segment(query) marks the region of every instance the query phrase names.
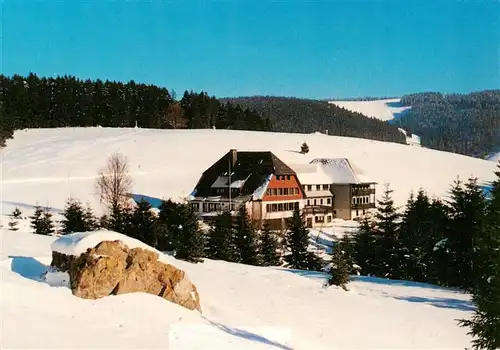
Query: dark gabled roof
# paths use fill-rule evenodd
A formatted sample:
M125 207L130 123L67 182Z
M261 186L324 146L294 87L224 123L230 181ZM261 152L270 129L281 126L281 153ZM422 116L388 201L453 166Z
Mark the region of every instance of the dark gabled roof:
M295 171L288 166L271 152L267 151L236 151L235 163L233 165L233 151L229 151L209 168L204 171L193 193L194 197L205 197L215 195L213 191L212 186L219 176L227 176L231 167L231 182L247 179L241 189L241 195L248 195L253 194L258 187L264 183L270 174L279 175L295 175Z

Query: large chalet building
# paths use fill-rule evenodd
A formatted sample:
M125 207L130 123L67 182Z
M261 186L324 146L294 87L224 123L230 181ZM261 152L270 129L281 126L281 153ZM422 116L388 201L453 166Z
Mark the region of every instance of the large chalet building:
M302 209L305 196L301 185L298 180L296 172L278 158L271 152L239 151L232 149L210 167L204 171L195 188L189 197L190 204L202 219L209 220L226 210L237 211L241 205L245 205L251 219L257 223L268 222L273 229L282 229L286 228L288 218L292 216L294 208Z
M359 218L375 207L375 183L366 179L360 170L354 168L347 158L328 159L324 158L313 159L309 164L296 164L288 166L271 152L265 151L238 151L233 148L204 172L188 199L196 212L205 220L210 220L226 210L237 211L241 205L245 205L251 219L258 224L267 221L273 229L284 229L287 225L287 219L292 216L294 208L298 207L302 211L308 227L318 228L332 226L334 218L350 220Z

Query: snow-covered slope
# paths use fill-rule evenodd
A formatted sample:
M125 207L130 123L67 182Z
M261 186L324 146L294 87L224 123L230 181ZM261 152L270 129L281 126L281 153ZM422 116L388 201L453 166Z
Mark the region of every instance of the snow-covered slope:
M400 98L393 99L384 99L368 101L330 101L328 102L351 111L360 113L366 116L382 120L383 121L390 121L396 118L410 108L409 106L403 106L400 102ZM420 137L416 135L413 135L409 137L407 135L407 144L412 145L421 145ZM406 135L406 131L400 128L400 131Z
M207 260L201 264L191 264L173 259L176 266L186 271L199 290L203 314L188 310L152 295L141 293L113 296L95 300L86 300L75 297L67 287L51 285L40 280L50 261L51 252L50 247L55 238L20 232L0 231L1 325L0 348L39 349L174 349L178 350L277 349L317 350L336 349L457 349L469 346L470 339L465 329L457 326L456 319L470 317L472 308L469 295L428 285L355 276L348 292L339 289L323 287L326 275L276 268L255 267Z
M90 202L96 210L100 208L99 200L94 187L95 177L99 169L104 166L110 154L116 151L123 152L129 159L131 174L134 180L133 193L173 199L185 198L192 191L202 172L231 148L242 150L270 150L285 162L293 164L307 163L316 158L348 158L351 164L366 177L378 183L379 194L384 183L390 183L396 205L403 205L411 190L417 190L421 185L431 195L442 196L447 194L450 185L459 175L462 180L472 175L479 177L483 181L493 181L496 164L492 162L445 152L391 143L345 137L327 136L320 134L295 134L216 130L168 130L93 128L60 128L56 129L36 129L16 132L13 140L8 140L6 148L2 149L2 191L0 212L8 215L17 205L27 216L35 204L52 207L55 211L63 209L67 198L71 196ZM308 143L311 152L305 155L297 153L303 141Z
M388 121L393 119L399 114L412 107L410 107L401 105L399 97L394 99L384 99L368 101L329 101L329 103L333 104L351 111L360 113L366 116L379 119L384 121Z

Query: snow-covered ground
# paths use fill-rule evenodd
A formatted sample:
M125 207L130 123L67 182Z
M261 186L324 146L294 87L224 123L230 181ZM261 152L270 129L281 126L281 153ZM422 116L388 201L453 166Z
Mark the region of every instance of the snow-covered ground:
M403 106L400 102L400 98L396 98L394 99L384 99L368 101L330 101L328 102L351 111L360 113L366 116L382 120L383 121L390 121L396 118L412 107L408 106ZM416 134L406 138L407 144L415 146L421 146L421 139ZM401 132L406 135L406 131L400 129Z
M0 213L9 214L17 205L25 215L30 215L35 204L51 207L56 213L64 208L65 201L71 196L90 203L97 212L101 208L94 184L96 174L105 165L110 154L116 151L123 152L129 159L131 174L134 180L133 193L162 198L181 199L187 197L194 187L202 172L233 147L239 150L270 150L285 162L292 164L307 163L316 158L348 158L353 167L364 176L378 183L377 194L381 194L383 183L390 183L396 205L404 205L411 190L417 191L422 186L430 195L446 196L450 186L457 176L464 180L472 175L479 177L482 182L494 180L495 163L461 155L422 148L363 139L312 134L296 134L217 130L169 130L101 128L58 128L54 129L35 129L15 132L14 139L8 140L7 147L1 150L2 154ZM310 153L303 155L297 152L304 141L309 145Z
M141 293L112 296L96 300L86 300L75 297L67 287L52 285L40 279L51 259L51 245L56 238L0 229L0 249L1 307L0 348L4 349L161 349L191 350L258 349L431 349L459 349L469 346L470 339L464 328L458 327L456 319L470 317L472 308L469 295L424 284L354 276L347 292L333 287L322 287L327 277L323 274L277 268L254 267L224 262L207 260L201 264L191 264L170 258L176 266L186 271L199 290L203 314L188 310L152 295Z

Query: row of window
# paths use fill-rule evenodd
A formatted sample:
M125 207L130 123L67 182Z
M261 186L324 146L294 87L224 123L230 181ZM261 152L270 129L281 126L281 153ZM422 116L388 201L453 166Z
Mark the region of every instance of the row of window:
M369 203L369 196L364 196L362 197L353 197L352 200L352 204L365 204Z
M276 180L290 180L291 178L291 176L289 175L277 175L276 178Z
M266 207L266 212L270 212L293 211L295 208L299 208L299 202L286 202L284 203L267 204Z
M268 196L289 196L298 195L299 193L299 188L268 188L266 192Z
M319 191L323 190L326 191L330 190L330 184L324 184L322 185L304 185L303 187L304 191L309 191L307 192L313 191L313 187L315 191Z
M330 198L320 198L318 199L308 199L307 202L307 206L314 205L312 206L321 205L331 205L332 203L332 199Z
M208 213L211 212L218 212L229 209L229 203L225 203L223 202L221 203L202 203L202 212ZM194 202L196 203L191 203L191 207L196 211L199 211L200 208L199 203ZM234 204L235 203L231 203L231 210L235 210Z

